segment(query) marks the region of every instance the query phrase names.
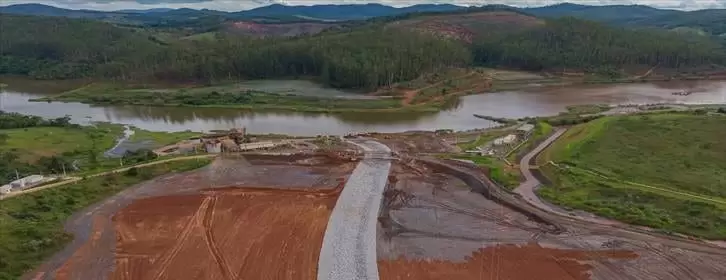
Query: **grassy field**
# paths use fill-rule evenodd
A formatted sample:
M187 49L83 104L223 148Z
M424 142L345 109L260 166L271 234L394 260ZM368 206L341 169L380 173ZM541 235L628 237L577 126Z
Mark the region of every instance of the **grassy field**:
M157 176L172 172L178 172L195 169L208 164L210 160L192 160L172 162L146 168L139 169L137 173L116 174L88 179L78 183L39 191L0 201L0 269L0 280L17 279L25 272L39 265L42 261L61 249L73 238L63 231L63 224L73 213L104 199L130 186Z
M586 124L575 126L538 157L538 163L553 182L553 186L541 189L540 194L546 199L564 206L588 211L611 218L670 231L717 239L726 239L726 142L726 117L688 114L658 114L611 117L601 118ZM560 168L545 163L554 161Z
M38 162L44 158L55 157L63 158L66 162L65 166L68 173L77 173L88 174L119 167L120 163L118 159L106 158L104 152L115 146L117 138L122 135L124 129L122 125L105 123L98 123L93 126L49 127L36 127L16 129L4 129L0 131L6 137L0 148L0 152L10 152L18 156L17 160L25 164L29 164L36 167L40 170ZM153 142L150 148L159 147L170 144L199 135L201 133L189 132L176 132L172 133L147 131L142 129L134 128L135 133L129 141L149 141ZM74 172L70 165L74 160L81 170ZM60 173L62 170L56 170L52 173Z
M96 127L87 126L78 128L50 127L38 127L18 129L6 129L0 131L8 136L5 144L0 147L0 151L12 151L18 154L21 161L31 163L42 157L52 156L72 153L83 154L90 150L94 145L94 140L96 148L95 152L99 154L99 159L103 150L113 147L117 139L122 133L123 127L119 125L107 124L97 124ZM94 135L95 139L90 136Z
M352 99L319 97L289 94L269 93L242 89L238 84L230 84L199 87L175 88L131 88L134 86L102 84L92 84L81 88L50 97L37 100L35 101L52 101L79 102L95 104L115 104L161 106L179 106L200 107L231 108L253 110L282 110L312 112L340 112L405 110L416 111L438 111L443 102L422 104L414 106L403 106L399 98Z

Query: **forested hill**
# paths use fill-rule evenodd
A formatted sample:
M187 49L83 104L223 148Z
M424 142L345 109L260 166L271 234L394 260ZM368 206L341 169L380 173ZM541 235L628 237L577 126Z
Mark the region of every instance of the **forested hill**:
M572 18L545 20L509 11L479 11L474 13L412 16L395 22L374 22L364 25L293 38L271 38L257 39L220 33L207 40L183 40L161 35L153 29L128 28L91 20L45 17L2 15L3 35L0 39L0 74L19 74L45 79L89 77L129 80L161 80L187 82L207 82L234 78L255 79L302 76L311 77L334 87L372 89L408 80L445 67L487 66L551 71L565 68L596 72L610 72L633 66L684 68L697 65L726 64L723 46L703 36L692 36L657 30L639 31L611 27Z
M443 67L458 67L471 65L470 53L466 47L456 42L414 32L368 27L316 36L285 39L254 39L224 34L213 40L158 40L153 33L144 30L116 27L107 23L54 17L11 16L3 15L4 34L0 39L0 74L18 74L41 78L63 78L96 77L132 80L149 78L176 81L207 81L234 78L248 78L257 79L277 77L304 76L316 77L324 83L340 88L375 88L379 86L412 79L424 73Z

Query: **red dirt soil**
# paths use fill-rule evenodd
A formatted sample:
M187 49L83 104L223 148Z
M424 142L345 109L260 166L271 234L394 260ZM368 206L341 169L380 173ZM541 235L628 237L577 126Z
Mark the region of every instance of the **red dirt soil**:
M339 26L338 24L332 23L317 23L313 22L291 23L259 23L248 21L239 21L228 24L228 30L233 33L238 34L259 37L291 37L303 35L313 35L321 32L327 29Z
M416 17L409 19L393 22L387 25L396 28L401 28L417 30L426 33L436 34L441 37L453 39L471 43L475 36L484 36L493 31L512 31L514 32L537 26L543 25L544 21L535 17L513 12L503 11L491 11L487 12L467 13L457 13Z
M200 194L156 197L137 200L114 216L116 239L115 270L111 272L110 279L125 280L164 279L316 279L320 248L329 217L342 187L322 190L285 190L265 188L224 188L204 191ZM59 280L64 278L61 269L57 275Z
M585 251L544 248L536 244L530 244L525 246L509 245L503 245L481 249L468 258L466 262L455 262L436 260L385 260L379 261L379 272L381 280L401 280L405 279L426 280L441 280L445 279L468 280L493 280L497 279L518 280L586 280L591 278L589 272L593 266L584 262L591 261L607 261L607 259L629 259L636 258L637 254L627 251Z

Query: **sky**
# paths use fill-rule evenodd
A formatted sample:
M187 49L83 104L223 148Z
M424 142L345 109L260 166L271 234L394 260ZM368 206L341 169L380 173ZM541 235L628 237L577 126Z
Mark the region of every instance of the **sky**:
M428 3L441 4L445 3L466 6L479 6L489 4L503 4L521 7L543 6L565 2L592 5L635 4L646 5L661 8L688 10L719 8L726 9L726 0L571 0L567 1L549 0L0 0L0 6L25 3L39 3L59 7L73 9L110 10L129 9L174 8L192 8L199 9L203 8L224 11L240 11L277 3L289 5L340 4L351 4L378 3L397 7Z

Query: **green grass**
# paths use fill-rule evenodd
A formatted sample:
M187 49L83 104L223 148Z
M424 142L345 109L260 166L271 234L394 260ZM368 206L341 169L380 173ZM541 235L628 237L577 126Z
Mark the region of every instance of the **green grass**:
M587 133L580 141L572 142L559 154L560 158L555 158L554 162L565 162L599 172L607 176L645 184L663 186L713 196L726 197L726 152L726 117L667 114L608 118L592 126L588 126Z
M195 169L208 164L210 160L191 160L173 162L140 169L135 177L124 174L116 174L88 179L75 184L57 187L26 194L0 201L0 269L0 280L18 279L22 274L38 265L45 259L63 248L73 238L63 231L63 224L73 213L111 196L128 187L148 179L171 172L177 172Z
M13 151L19 155L19 160L30 163L44 156L51 156L77 152L81 154L89 150L93 146L94 140L88 135L93 134L99 136L95 141L97 149L98 157L101 158L101 153L115 144L117 137L122 134L123 127L118 125L100 123L95 127L87 126L78 128L44 127L38 127L18 129L6 129L0 131L8 136L7 142L0 147L0 151Z
M543 188L540 194L546 199L564 206L588 211L607 217L627 222L675 232L716 239L726 239L726 155L726 117L688 114L652 114L607 117L574 127L539 156L538 163L554 186ZM545 163L550 161L573 167L561 170Z
M611 180L605 180L601 178L580 173L559 170L554 172L550 170L547 175L557 177L557 183L552 186L543 187L538 190L538 194L544 199L567 208L571 208L583 210L602 216L633 224L646 226L671 232L682 233L705 238L722 240L726 238L726 208L719 204L700 201L681 196L648 191Z

